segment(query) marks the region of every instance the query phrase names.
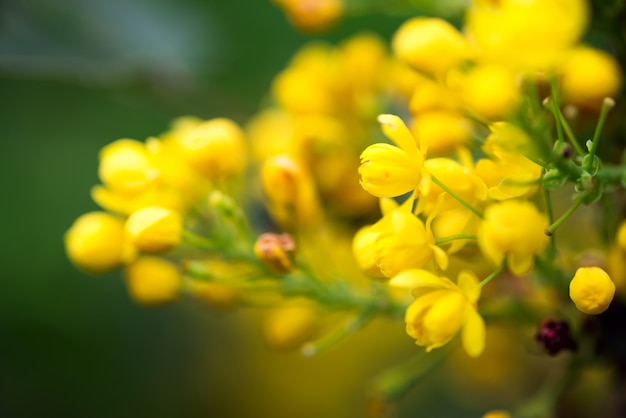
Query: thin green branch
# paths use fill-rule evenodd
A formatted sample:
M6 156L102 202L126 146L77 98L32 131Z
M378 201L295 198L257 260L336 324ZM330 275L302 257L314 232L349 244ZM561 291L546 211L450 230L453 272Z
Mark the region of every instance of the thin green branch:
M481 212L451 189L434 176L431 175L432 181L447 193L464 206L483 220L484 216Z

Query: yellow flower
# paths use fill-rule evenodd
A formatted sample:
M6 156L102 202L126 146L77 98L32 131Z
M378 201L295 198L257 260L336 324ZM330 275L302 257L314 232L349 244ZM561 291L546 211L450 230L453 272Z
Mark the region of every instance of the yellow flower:
M417 17L409 20L402 24L393 37L392 48L396 56L410 65L418 71L434 75L440 75L471 57L471 52L463 35L447 21L437 18L429 18Z
M161 253L169 250L177 246L181 242L182 234L182 217L176 212L166 208L158 206L150 206L141 209L131 214L126 222L125 227L127 234L137 249L146 253Z
M189 130L178 138L181 152L183 157L196 171L210 180L213 180L239 174L245 169L246 157L245 135L239 126L230 119L222 118L216 118L201 123Z
M607 273L602 269L598 267L581 267L576 272L570 283L569 290L570 297L575 304L578 310L586 314L593 315L599 314L605 311L609 306L615 294L615 285Z
M383 131L388 138L395 142L396 146L389 144L377 143L366 148L360 156L361 164L358 171L360 176L360 184L367 191L376 197L395 197L418 189L424 191L429 186L428 176L424 169L425 147L418 147L414 138L402 120L394 115L380 115L378 119L382 125Z
M530 140L524 131L510 124L502 122L496 122L490 127L492 131L482 148L491 157L480 159L476 164L475 172L487 184L489 198L496 200L503 200L518 197L530 196L535 193L538 188L537 182L542 174L542 167L528 159L525 155L533 152Z
M509 268L514 275L521 276L530 272L534 265L534 256L542 252L549 242L548 238L545 234L545 230L549 225L547 217L538 211L532 203L526 201L512 200L507 200L502 202L492 204L484 211L484 219L479 228L478 243L484 255L495 264L500 264L506 256Z
M599 108L604 98L609 97L616 98L622 86L622 70L616 59L606 52L586 46L577 46L569 51L560 65L561 81L561 89L565 101L572 104Z
M472 127L468 119L458 112L438 110L419 113L412 121L411 128L415 136L426 143L428 148L429 153L440 154L452 151L467 143L470 138L472 131Z
M157 178L159 173L153 162L150 154L143 143L129 139L120 139L106 146L100 151L99 160L100 160L98 173L101 181L108 187L122 193L136 193L145 190Z
M124 229L124 224L122 220L105 212L90 212L80 216L72 225L65 235L65 246L68 257L77 267L91 273L104 273L112 270L122 265L122 263L130 260L134 254L132 246L125 240Z
M268 208L275 221L285 228L289 229L295 226L314 226L319 219L320 212L319 201L312 177L306 166L296 159L287 155L278 155L266 160L263 164L261 171L261 178L264 191L268 201Z
M409 101L409 109L413 115L418 115L428 111L438 110L443 111L456 112L461 109L461 102L456 92L442 84L428 79L417 85Z
M425 166L429 173L440 181L459 196L472 205L487 198L487 188L483 181L469 168L464 166L458 162L449 158L430 158L425 162ZM430 187L428 195L423 195L419 197L418 212L427 215L431 214L435 208L440 212L455 209L461 206L457 200L445 193L442 203L438 201L444 192L439 186L433 183Z
M481 290L479 282L472 272L464 271L459 274L457 284L444 277L440 277L424 270L405 270L390 280L390 284L404 287L411 286L416 299L408 308L405 314L406 331L408 335L415 339L417 345L424 346L428 352L447 343L462 329L462 342L467 353L472 357L477 357L483 352L485 341L485 325L483 320L476 310L476 306Z
M480 116L489 120L499 120L503 119L512 113L520 102L521 96L520 87L515 75L510 69L504 66L490 64L492 65L481 65L473 68L466 75L461 76L460 95L465 105L474 112Z
M513 66L526 70L548 70L558 62L565 50L575 44L583 33L586 26L588 13L586 0L478 0L472 2L466 15L464 30L469 41L476 50L481 60Z
M172 301L177 297L181 284L181 278L176 265L166 260L155 257L141 257L126 267L125 274L128 290L132 298L138 303L152 305Z
M410 198L408 203L384 216L378 223L374 225L374 231L379 233L375 240L375 260L382 273L387 277L392 277L404 270L414 268L420 268L433 259L438 267L445 270L448 264L448 259L446 253L436 245L432 234L428 226L410 211Z

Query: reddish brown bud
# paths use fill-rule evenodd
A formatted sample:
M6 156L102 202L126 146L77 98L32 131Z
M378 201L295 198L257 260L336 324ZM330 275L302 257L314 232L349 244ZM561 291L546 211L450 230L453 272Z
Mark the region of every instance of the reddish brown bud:
M289 234L265 233L259 236L254 246L254 251L257 258L263 262L274 271L278 273L285 273L289 271L293 268L291 257L295 250L295 242Z

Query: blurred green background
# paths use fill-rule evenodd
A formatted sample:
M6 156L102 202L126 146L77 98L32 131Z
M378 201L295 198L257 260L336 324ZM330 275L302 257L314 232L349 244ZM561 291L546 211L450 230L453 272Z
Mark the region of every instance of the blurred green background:
M258 109L275 74L284 67L296 48L313 37L297 33L269 1L125 0L6 0L0 4L0 171L3 275L0 286L0 417L340 417L363 416L368 381L379 371L409 356L415 347L403 333L402 324L373 324L368 331L320 358L302 360L295 354L273 353L264 347L260 336L257 312L219 313L190 300L149 310L133 304L118 273L96 278L77 271L65 258L62 237L76 216L97 208L89 198L89 188L97 182L97 152L106 144L123 136L141 140L164 131L174 117L190 114L205 117L227 116L242 123ZM323 39L337 40L366 28L388 38L404 16L364 16L349 18ZM418 388L400 406L402 416L416 416L428 410L446 411L430 396L446 385L443 381ZM368 348L368 337L378 332L383 343Z

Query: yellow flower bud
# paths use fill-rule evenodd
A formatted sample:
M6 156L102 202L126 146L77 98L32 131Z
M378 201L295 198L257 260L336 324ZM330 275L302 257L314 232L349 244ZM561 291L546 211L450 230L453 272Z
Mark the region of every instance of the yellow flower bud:
M97 273L103 273L113 270L132 257L133 253L132 248L125 240L124 231L124 224L122 220L104 212L91 212L78 217L65 235L65 246L68 257L76 266L88 272Z
M245 169L246 159L245 136L240 127L234 121L224 118L216 118L201 123L188 131L179 138L183 158L199 173L211 180L239 174Z
M167 251L175 247L180 243L182 235L182 217L176 212L166 208L158 206L149 206L132 213L127 220L125 226L127 234L137 249L145 253L159 253Z
M394 52L398 58L406 62L418 71L434 75L439 75L451 69L470 58L470 50L462 34L450 24L444 20L437 18L419 18L411 19L402 24L393 37L392 46Z
M472 127L468 120L459 113L455 112L441 111L436 111L421 112L413 121L411 128L415 136L421 140L426 142L429 153L438 154L449 152L460 146L465 144L470 138Z
M269 209L273 217L282 227L289 228L296 226L314 225L320 213L319 203L316 190L310 173L304 165L292 157L285 155L278 155L265 161L262 167L261 176L264 190L268 200Z
M510 271L514 274L520 276L527 274L531 271L534 265L534 256L542 252L550 241L544 232L549 225L548 219L544 214L540 213L532 203L526 201L512 200L507 200L503 202L492 204L485 210L484 219L479 228L478 243L484 255L495 264L500 264L506 255Z
M318 326L318 321L316 312L313 306L303 303L280 307L272 312L266 319L264 329L265 340L271 346L278 349L287 350L295 349L311 339L316 333Z
M127 139L120 139L104 147L101 151L99 157L100 160L98 173L101 181L110 188L123 192L130 193L136 193L141 191L147 187L158 175L158 171L154 165L150 155L144 144L135 140Z
M570 297L575 304L578 310L586 314L593 315L602 313L608 308L615 294L615 285L607 273L602 269L598 267L581 267L576 272L570 283L569 291Z
M489 120L503 119L513 111L519 103L521 97L519 85L513 72L506 67L498 65L483 65L474 68L462 79L461 92L461 96L466 106L479 115Z
M603 51L585 46L579 46L574 48L567 54L560 67L561 77L561 88L565 101L572 104L600 108L602 101L605 97L617 97L622 86L622 70L614 57Z
M172 301L177 297L181 283L181 277L176 266L172 263L166 260L155 257L141 257L126 267L125 276L128 290L132 298L138 303L152 305Z

